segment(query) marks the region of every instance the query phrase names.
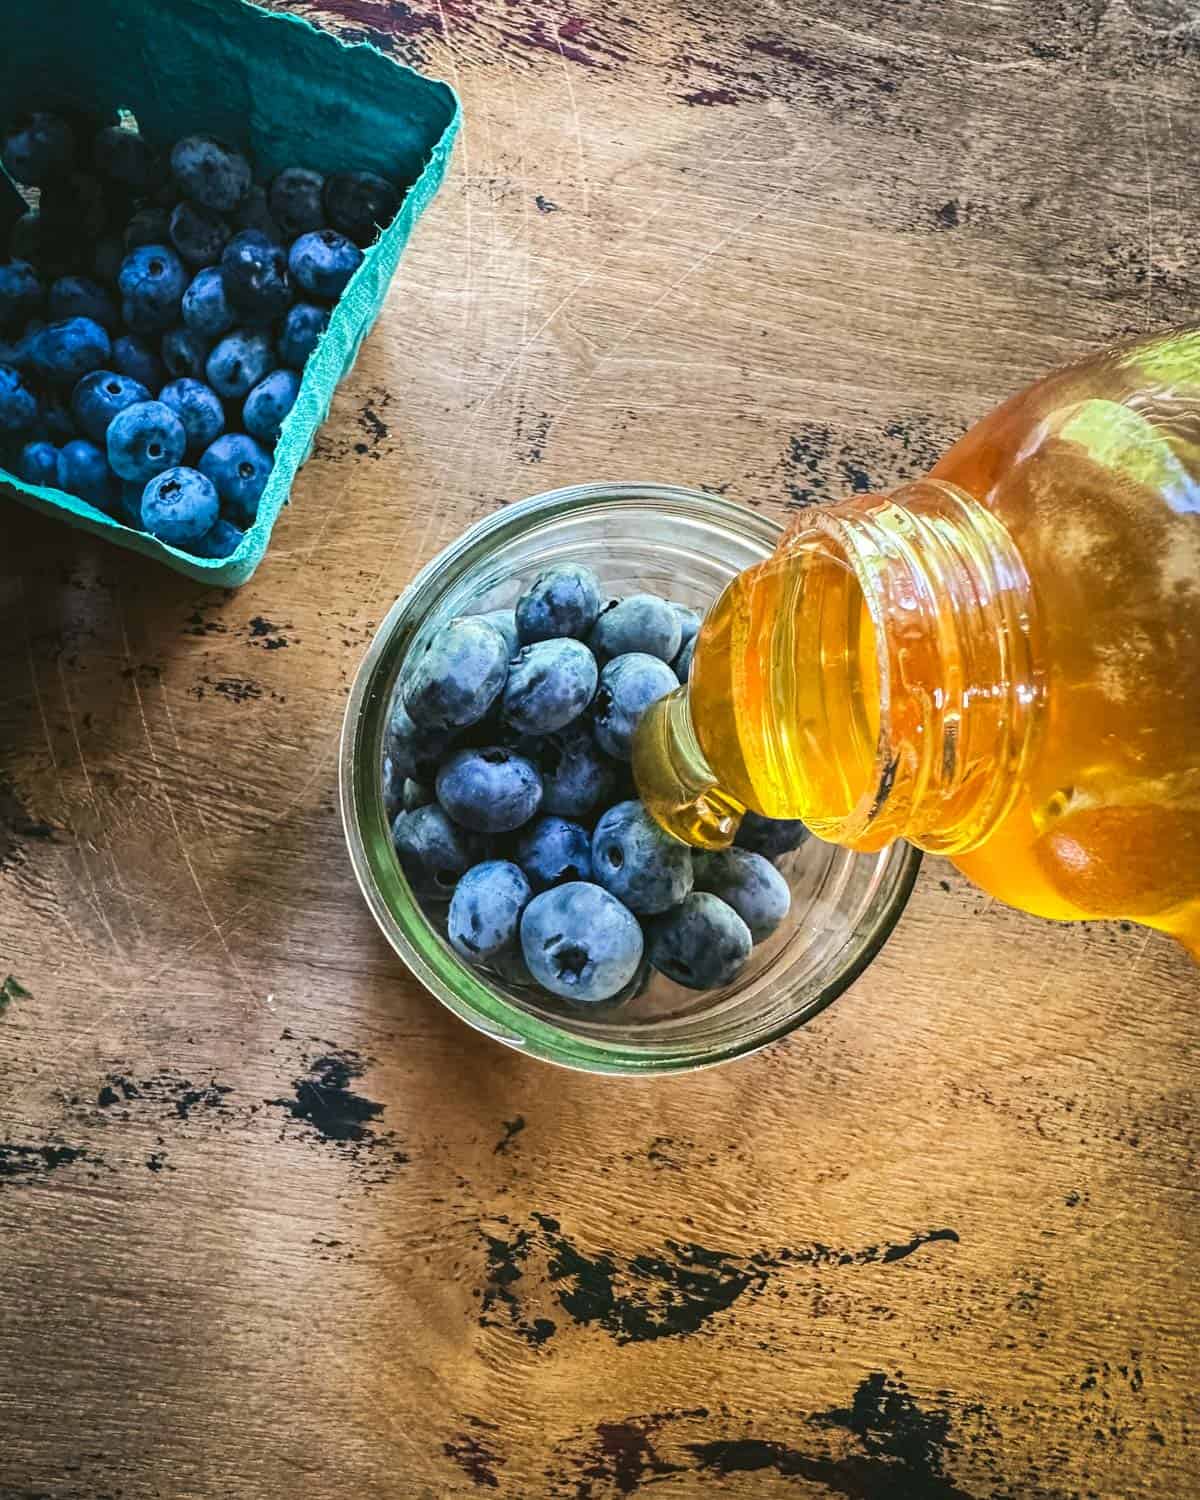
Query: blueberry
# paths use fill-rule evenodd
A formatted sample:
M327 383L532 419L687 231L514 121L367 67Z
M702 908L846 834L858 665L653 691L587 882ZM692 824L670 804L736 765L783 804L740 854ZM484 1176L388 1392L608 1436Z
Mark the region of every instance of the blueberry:
M39 204L43 241L56 249L75 266L83 265L85 251L108 229L109 207L104 185L99 178L85 173L73 172L52 179L43 187Z
M33 435L60 445L78 436L75 424L67 407L58 391L42 392Z
M210 533L218 519L219 501L215 488L205 476L194 469L179 466L168 469L152 478L144 489L141 506L142 529L171 545L188 548Z
M229 302L245 321L261 326L271 323L284 315L292 301L292 290L288 277L288 256L282 247L260 231L246 230L238 233L227 244L221 257L221 270Z
M175 179L184 195L207 207L223 213L232 211L251 187L251 170L248 161L230 145L204 135L192 135L179 140L171 150L170 165Z
M57 485L58 448L44 439L28 443L22 448L17 465L17 472L20 478L28 483L42 486L53 487Z
M114 234L106 236L97 241L93 250L92 266L94 277L101 285L115 286L126 251L120 237Z
M534 981L524 960L518 940L513 946L500 949L485 962L485 967L494 973L509 987L530 989L534 987Z
M231 219L235 230L256 230L277 243L283 243L283 234L270 212L267 191L260 185L254 184L232 212Z
M110 335L115 332L118 322L117 307L111 295L96 282L86 277L71 275L57 279L51 286L48 297L48 316L51 321L60 321L79 316L88 318L102 326Z
M156 475L179 464L186 450L186 431L170 407L159 401L152 400L134 404L117 413L108 427L106 437L109 465L120 478L144 484Z
M82 439L73 439L62 446L58 456L57 482L60 489L99 506L106 505L110 499L112 478L104 452L97 445Z
M326 302L335 302L363 260L362 252L348 239L332 228L303 235L294 242L288 256L288 267L295 282L310 296Z
M449 896L459 878L476 862L474 842L465 830L455 825L438 805L432 804L397 814L392 826L392 839L401 867L412 886L422 893Z
M774 860L799 847L810 834L802 820L784 820L772 819L748 810L744 815L734 842L736 846L762 855L770 860Z
M543 812L570 818L588 818L598 807L612 803L616 788L615 765L598 749L587 726L577 723L536 741L534 756L543 780Z
M571 882L535 896L523 912L520 931L523 956L536 982L555 995L586 1004L609 1000L625 987L639 969L644 947L642 931L634 915L605 889L587 882Z
M733 909L710 892L693 891L681 904L647 923L646 950L652 966L679 985L695 990L719 989L731 983L744 966L752 947L751 933L745 922Z
M201 557L213 559L222 559L232 555L240 544L244 533L224 518L218 518L211 530L188 548L193 554Z
M515 857L535 891L541 891L571 880L590 880L592 876L591 841L587 832L581 825L558 816L540 817L522 833L516 844Z
M503 694L502 717L509 726L524 734L546 734L562 728L584 712L596 691L598 675L595 659L583 642L568 638L536 642L523 648L512 661Z
M335 174L326 179L324 193L324 208L330 224L337 230L363 248L373 243L380 229L385 228L397 211L400 201L400 193L389 181L371 172L360 171Z
M32 366L36 374L48 382L62 386L73 386L82 375L107 365L111 351L109 336L99 324L87 317L73 317L47 325L33 340L30 349Z
M0 266L0 328L19 329L27 320L41 312L43 289L34 268L29 262L21 260L12 260Z
M635 652L616 657L601 670L594 711L594 734L601 748L614 757L627 761L632 757L633 736L644 713L650 704L678 688L677 678L667 663L657 657Z
M592 866L595 879L632 910L642 915L664 912L686 897L693 887L693 863L690 849L664 833L638 800L630 800L609 808L598 821L592 839Z
M174 379L185 377L201 380L206 372L207 358L212 342L185 325L180 325L167 331L163 336L160 347L162 360L168 374Z
M476 963L513 944L517 938L521 915L531 896L530 884L518 866L506 860L489 860L474 866L459 880L450 904L448 934L451 945L468 962Z
M702 623L702 617L699 612L689 607L672 601L670 607L680 621L681 629L680 652L696 638Z
M243 427L265 447L273 447L278 439L281 425L293 406L299 389L300 378L293 370L280 368L273 371L254 387L247 396L243 408Z
M686 685L689 678L697 637L693 636L681 649L674 661L674 668L679 682Z
M214 485L227 518L244 529L250 527L256 520L260 498L269 478L272 465L272 456L248 435L237 433L226 433L215 440L203 453L197 467Z
M178 203L171 212L168 230L170 240L183 261L193 267L216 266L231 236L231 230L225 219L216 211L185 199Z
M14 180L25 185L39 185L68 170L74 162L75 144L73 133L68 123L58 116L43 112L32 112L18 117L5 133L0 148L0 161Z
M159 400L173 410L184 427L187 439L187 451L194 454L207 449L224 430L225 416L221 401L209 387L199 380L184 377L165 385L159 394Z
M324 179L321 174L303 167L289 167L280 172L271 183L268 195L270 212L286 239L291 240L302 234L325 227L326 219L322 199Z
M187 275L179 258L173 250L162 244L143 244L132 250L123 261L117 282L122 296L122 315L130 330L139 333L164 331L178 321L182 296L187 283Z
M398 691L393 698L385 735L385 751L399 777L408 778L436 774L436 763L448 748L451 737L447 732L421 729L413 722L406 709L401 695Z
M151 206L144 206L136 211L129 219L123 231L123 242L127 253L148 245L162 246L169 240L169 213L164 209Z
M526 644L558 637L585 637L595 624L601 603L599 582L592 570L580 564L562 564L543 570L519 599L516 606L516 622L521 643Z
M696 888L714 894L735 910L746 924L755 943L761 942L779 926L790 910L791 892L787 882L775 867L762 855L735 847L711 853L697 851L693 858Z
M9 231L8 252L11 259L24 261L40 268L44 260L41 217L36 209L29 209L14 221Z
M403 802L403 790L406 780L398 771L391 756L385 752L382 762L381 790L386 816L390 824L400 810L409 810Z
M182 297L181 314L186 325L205 338L215 340L230 330L236 322L236 315L227 298L223 274L218 267L208 266L199 271L188 286Z
M80 431L98 445L104 443L109 424L116 415L126 407L150 400L150 392L141 382L111 370L96 370L82 377L72 390L70 402L72 415Z
M427 729L450 730L464 728L481 720L500 696L508 674L508 651L501 632L477 616L451 620L431 637L404 684L404 703L415 724Z
M670 662L678 655L682 638L682 623L673 606L656 596L643 593L608 602L600 611L589 641L601 662L629 653L643 653Z
M329 320L329 310L306 303L297 303L288 310L278 342L278 354L284 364L296 369L302 369L324 332Z
M205 367L208 384L223 398L229 400L243 400L249 392L273 367L274 358L270 340L264 332L255 330L237 330L227 335L218 342L210 353Z
M506 833L523 826L539 809L542 793L540 776L530 760L501 747L492 747L480 750L463 750L451 756L437 773L436 797L443 808L456 822L478 833Z
M111 360L114 370L141 383L153 394L161 387L165 378L165 370L157 353L142 337L126 334L113 341Z
M515 656L520 648L514 610L501 608L483 613L478 617L493 625L504 638L510 657Z
M112 124L100 130L93 140L92 161L97 170L111 180L140 193L153 185L160 174L160 164L149 144L139 131Z

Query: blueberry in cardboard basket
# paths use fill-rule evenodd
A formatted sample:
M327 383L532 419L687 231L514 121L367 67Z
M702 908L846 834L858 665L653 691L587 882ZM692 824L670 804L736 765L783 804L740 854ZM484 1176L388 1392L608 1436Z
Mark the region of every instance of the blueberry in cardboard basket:
M104 443L108 427L114 417L126 407L150 400L150 390L139 381L113 370L95 370L82 377L73 388L70 400L71 413L80 431L98 445Z
M243 537L243 532L223 517L219 517L211 530L188 549L196 556L214 559L221 559L229 557L235 552Z
M185 325L181 324L169 330L163 335L160 346L162 360L168 374L173 379L187 377L200 380L206 373L207 358L212 342Z
M509 661L506 643L498 630L479 617L461 617L446 623L427 640L425 647L405 681L403 690L404 704L414 723L424 729L447 731L465 728L483 719L498 698L507 680Z
M84 172L71 172L51 179L42 188L39 209L44 247L52 248L53 257L64 260L64 269L82 269L88 249L106 231L109 221L109 208L103 184L99 178Z
M110 361L114 370L135 380L146 387L152 395L158 391L166 378L165 371L158 353L145 338L130 334L123 334L113 341Z
M169 238L182 260L190 267L197 268L216 265L231 237L232 231L226 219L213 210L185 199L175 205L170 215L168 227Z
M561 637L585 638L596 622L601 602L599 581L591 569L582 564L569 563L553 566L542 571L521 595L514 610L520 643L525 644Z
M94 138L92 145L92 162L97 171L110 180L137 192L142 192L154 186L162 173L161 163L147 141L139 131L118 125L110 125L101 129Z
M130 330L137 333L151 333L164 331L178 321L182 296L188 279L182 263L174 250L161 243L140 244L126 256L117 279L122 298L122 317Z
M28 483L41 486L56 487L58 480L58 447L45 440L37 440L25 444L20 453L17 464L17 472L20 478Z
M140 511L143 529L173 546L188 548L210 533L218 520L219 504L216 490L205 476L192 468L177 466L158 474L148 482L143 493Z
M260 330L239 330L228 334L217 343L209 354L205 367L207 383L225 400L243 400L249 392L274 366L274 354L268 335Z
M215 340L231 330L237 321L236 314L228 299L223 273L218 266L207 266L198 271L184 292L181 303L181 313L184 323L198 334L210 340Z
M39 314L43 306L44 291L35 269L28 261L13 259L0 266L0 329L21 330L28 319Z
M274 322L285 314L293 299L287 255L282 246L261 231L245 229L231 238L221 254L220 266L228 300L244 322L257 326L265 326Z
M225 433L217 438L203 453L196 466L214 486L220 498L221 506L228 519L243 528L251 527L257 516L259 501L268 481L273 459L254 439L243 433Z
M102 326L110 336L116 332L119 320L118 310L114 299L106 289L90 278L77 275L69 275L57 279L50 287L46 304L49 321L60 321L79 316L88 318Z
M439 769L436 780L436 793L439 804L456 823L477 833L496 834L512 832L529 821L539 809L542 794L541 779L530 759L502 747L494 746L481 749L466 749L450 756Z
M330 224L360 247L365 248L373 242L381 229L386 227L399 208L400 194L393 184L376 174L366 171L353 171L331 175L326 179L324 191L324 208Z
M174 145L170 157L171 170L182 193L198 203L222 213L232 211L251 188L252 176L249 162L233 147L210 136L196 134L183 138Z
M216 394L203 382L193 378L183 377L163 386L158 398L173 410L183 425L187 436L187 453L199 454L209 447L224 430L225 414L223 406Z
M40 185L71 168L75 157L75 140L70 125L60 116L45 112L31 112L19 116L5 132L0 147L0 160L11 177L17 182L31 186Z
M32 436L60 444L64 443L79 435L74 421L58 390L43 390L38 401L38 413Z
M33 339L30 346L31 368L41 379L58 386L73 386L83 375L106 365L111 353L111 344L107 332L97 323L87 317L73 317L46 325Z
M671 662L679 653L682 637L682 621L672 605L655 595L641 593L610 601L601 608L589 641L601 664L624 654L640 653Z
M596 1004L616 996L638 972L645 944L639 922L625 906L599 886L585 882L569 882L533 897L522 916L520 929L522 953L535 981L553 994L583 1004Z
M110 287L115 286L126 251L120 236L114 233L100 238L93 247L92 268L94 279L103 286Z
M113 418L107 430L106 441L109 465L119 478L144 484L156 475L179 464L186 450L186 432L179 419L169 406L156 399L127 406Z
M270 212L266 189L261 184L253 184L249 190L230 215L231 222L235 230L256 230L277 243L283 243L285 237Z
M349 239L331 228L303 235L294 242L288 255L288 268L295 283L312 298L331 303L338 299L363 259L362 251Z
M307 303L296 303L289 309L278 339L278 352L280 360L286 365L297 370L302 369L318 343L328 324L330 310Z
M546 734L562 728L581 715L591 702L597 688L598 672L595 658L584 643L571 637L537 641L521 649L511 663L502 697L502 717L509 726L523 734Z
M124 227L122 237L126 254L148 245L165 245L169 240L169 214L166 209L150 205L144 205L133 214Z
M797 848L809 837L809 831L801 820L786 820L772 819L748 810L744 815L734 840L736 846L762 855L772 861Z
M504 860L489 860L473 866L458 880L450 905L447 932L451 945L468 962L477 963L514 944L517 938L521 915L532 894L528 880L517 864Z
M109 502L113 485L113 478L104 452L93 443L83 439L74 439L64 444L58 454L57 469L57 488L102 507Z
M660 913L681 902L693 888L693 865L691 849L666 835L638 800L629 800L608 809L597 822L592 839L592 869L594 879L640 916Z
M414 889L425 894L449 897L459 879L476 861L476 846L469 833L452 821L437 803L398 813L392 824L392 841L402 869Z
M322 199L325 183L322 174L304 167L293 166L284 169L272 180L268 193L268 203L271 215L286 239L291 240L305 233L326 227L326 217Z
M582 825L558 816L542 816L522 831L515 845L515 857L534 891L541 891L571 880L590 880L592 876L591 841L587 831Z
M761 942L777 929L790 911L791 892L787 882L771 862L762 855L741 848L733 847L715 852L696 851L693 858L696 888L713 893L736 911L749 928L754 944Z
M605 665L601 672L594 707L594 732L597 742L604 751L620 760L629 761L632 756L633 736L643 715L650 704L678 687L678 681L673 670L661 658L636 652L616 657Z
M242 415L244 429L266 447L274 447L279 436L280 428L295 402L299 389L300 377L294 370L279 367L270 373L251 390L245 400Z
M749 929L737 912L709 892L693 891L680 904L661 915L648 920L646 927L646 951L652 966L676 983L693 990L721 989L732 982L744 966L751 952L752 940Z

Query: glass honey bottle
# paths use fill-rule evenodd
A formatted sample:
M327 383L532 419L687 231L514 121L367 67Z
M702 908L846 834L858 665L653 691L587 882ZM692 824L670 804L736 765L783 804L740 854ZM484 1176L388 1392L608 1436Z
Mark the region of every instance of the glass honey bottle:
M1046 376L987 415L923 479L885 495L863 495L801 512L770 559L732 579L699 633L688 687L653 706L639 728L634 767L641 795L664 827L687 842L711 848L727 845L747 807L774 818L800 818L821 838L867 852L900 837L950 858L977 886L1006 903L1051 919L1127 918L1175 935L1200 959L1200 329L1188 329L1120 346Z

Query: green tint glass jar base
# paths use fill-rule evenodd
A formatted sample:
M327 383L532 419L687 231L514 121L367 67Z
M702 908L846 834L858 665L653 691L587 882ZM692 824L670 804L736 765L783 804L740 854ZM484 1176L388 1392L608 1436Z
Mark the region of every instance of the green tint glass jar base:
M780 862L793 896L791 915L729 988L711 993L691 993L654 974L643 994L608 1014L557 1004L536 990L469 967L460 960L414 897L395 857L381 793L383 740L393 689L407 658L444 622L458 615L513 605L525 583L548 563L575 560L592 566L611 595L647 590L705 610L735 574L771 555L780 537L778 524L757 512L701 492L656 485L595 484L554 491L508 506L470 529L423 570L390 610L358 671L347 708L340 753L341 806L353 867L367 901L385 936L417 977L452 1011L488 1036L545 1060L594 1073L641 1074L692 1069L740 1057L778 1039L819 1013L865 969L893 929L911 890L921 855L901 842L875 854L858 854L811 838Z

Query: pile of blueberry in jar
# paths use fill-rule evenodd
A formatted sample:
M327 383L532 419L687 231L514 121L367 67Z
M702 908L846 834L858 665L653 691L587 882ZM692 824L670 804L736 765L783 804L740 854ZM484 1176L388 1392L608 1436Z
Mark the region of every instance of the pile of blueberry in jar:
M362 261L364 250L396 213L401 195L391 183L368 171L323 176L302 166L285 168L265 187L254 182L250 162L234 148L206 136L190 135L159 154L136 129L35 112L13 122L0 143L0 160L15 181L38 189L39 202L12 227L8 261L0 264L0 463L29 483L63 489L132 526L201 558L227 557L255 519L281 425L296 399L302 369L325 329L330 310Z
M634 733L648 706L686 681L700 620L694 611L645 592L602 603L599 581L588 567L564 563L539 573L512 609L455 618L434 632L397 682L385 737L382 789L397 857L423 908L463 959L512 983L535 985L550 996L586 1007L623 1005L643 992L652 969L692 991L724 988L739 975L755 944L770 936L790 911L790 888L773 861L802 843L804 825L746 815L734 848L717 853L695 852L664 833L637 799L630 768Z

